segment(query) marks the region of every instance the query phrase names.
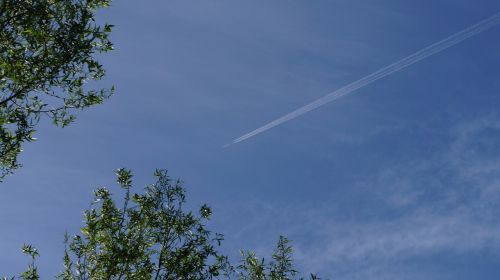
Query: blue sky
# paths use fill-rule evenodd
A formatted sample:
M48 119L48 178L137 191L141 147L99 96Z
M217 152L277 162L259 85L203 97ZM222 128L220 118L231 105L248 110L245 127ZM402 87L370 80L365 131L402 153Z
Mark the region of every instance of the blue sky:
M185 1L117 2L99 14L101 19L116 25L112 36L117 50L102 58L108 72L106 83L116 85L117 93L105 104L80 113L75 124L63 130L42 122L35 144L26 145L22 157L23 167L1 185L0 269L6 276L21 271L28 261L18 249L27 241L41 250L39 266L44 279L60 271L64 232L77 233L94 188L105 185L114 190L114 169L124 166L134 170L137 188L151 182L154 168L166 168L186 182L190 205L210 204L215 212L210 228L226 235L223 251L235 257L240 249L253 249L267 255L281 233L294 240L296 261L303 272L317 272L329 279L497 279L500 274L500 163L500 79L500 25L458 45L307 114L242 143L223 149L223 145L239 136L420 49L500 11L499 1L378 1L372 0L292 1Z

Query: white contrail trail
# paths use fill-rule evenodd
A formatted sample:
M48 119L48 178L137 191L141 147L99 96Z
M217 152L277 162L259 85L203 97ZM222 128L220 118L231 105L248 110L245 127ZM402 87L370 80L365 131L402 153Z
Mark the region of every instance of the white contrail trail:
M395 72L410 66L415 63L455 45L496 25L500 23L500 12L493 16L479 22L423 49L377 71L345 86L320 98L281 117L240 137L235 139L224 147L246 140L263 132L317 108L368 85Z

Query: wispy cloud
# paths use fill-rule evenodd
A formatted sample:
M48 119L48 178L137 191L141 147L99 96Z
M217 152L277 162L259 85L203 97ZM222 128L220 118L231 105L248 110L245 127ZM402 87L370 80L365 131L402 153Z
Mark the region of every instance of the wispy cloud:
M321 272L332 279L429 279L428 272L414 268L410 264L416 260L427 259L442 253L460 256L481 252L489 248L500 248L500 222L496 219L500 213L500 156L490 151L498 151L496 139L500 138L500 119L493 114L478 119L464 122L445 132L451 142L429 158L422 158L384 168L378 173L360 180L351 187L358 190L359 195L368 197L365 201L370 205L344 205L333 199L326 199L322 202L282 205L255 202L244 211L255 211L254 218L246 221L238 238L244 238L248 232L265 231L264 236L280 232L297 240L295 256L303 271ZM367 207L371 210L371 215L357 214ZM345 214L356 212L351 216ZM273 244L264 244L268 247Z
M388 276L392 266L403 261L425 257L444 252L454 254L468 254L486 249L500 247L500 224L496 219L500 211L500 155L490 152L498 145L495 140L500 136L500 120L493 115L455 126L449 133L454 139L449 147L431 159L423 160L388 169L378 175L378 179L369 182L373 193L382 192L384 196L378 196L379 202L392 211L402 213L386 220L357 221L339 222L325 216L321 217L322 230L321 246L310 247L305 244L298 247L298 256L304 266L319 271L332 271L341 277L335 279L358 279L367 278L380 279L384 277L391 279L419 279L417 270L411 278L409 274L402 278ZM455 178L453 180L440 178L439 169L446 169L447 176ZM310 218L319 217L317 213L311 213ZM423 181L421 175L429 176Z

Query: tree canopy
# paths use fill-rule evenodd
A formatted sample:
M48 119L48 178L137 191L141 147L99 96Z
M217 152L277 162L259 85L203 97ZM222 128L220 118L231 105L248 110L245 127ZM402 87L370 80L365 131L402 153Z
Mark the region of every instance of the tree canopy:
M227 256L220 252L223 235L208 230L205 224L212 214L211 208L205 204L199 207L197 213L185 209L186 192L181 181L171 179L166 170L157 170L154 174L156 179L154 183L145 187L144 192L132 193L132 172L121 168L117 172L117 181L124 193L123 200L117 203L109 189L103 187L96 190L91 205L84 213L84 225L81 229L81 233L73 236L66 235L65 240L66 247L63 258L63 270L56 278L66 280L105 279L161 279L166 280L227 279L250 280L286 280L297 279L298 272L294 266L292 258L293 249L286 237L281 236L269 262L250 251L241 251L241 261L236 265L231 265ZM25 272L20 275L22 279L40 279L35 260L38 256L38 252L32 245L24 245L22 250L31 257L31 262ZM320 279L315 275L311 274L309 279Z
M172 181L165 170L155 171L156 182L146 187L143 194L135 193L131 195L132 176L129 170L118 169L118 184L125 190L125 196L120 206L115 203L108 189L102 188L95 191L94 206L85 212L85 226L81 229L82 234L68 239L68 246L64 258L64 272L59 276L62 279L208 279L219 276L224 269L228 267L227 259L216 250L222 239L222 235L207 230L202 222L210 218L212 211L207 205L201 206L197 214L184 210L185 193L180 180Z
M113 88L91 88L85 85L90 80L101 80L105 74L103 67L96 59L96 55L111 50L112 45L108 38L111 31L111 25L97 23L95 19L96 9L108 6L111 2L107 0L0 0L0 179L19 166L17 158L24 142L33 141L36 126L43 115L48 117L57 125L64 127L75 119L73 109L81 109L101 103L111 95Z

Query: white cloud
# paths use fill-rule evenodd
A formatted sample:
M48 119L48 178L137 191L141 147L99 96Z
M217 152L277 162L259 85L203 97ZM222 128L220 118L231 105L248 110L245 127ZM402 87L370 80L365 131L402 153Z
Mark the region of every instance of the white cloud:
M250 206L259 216L246 223L247 228L242 231L252 232L264 228L263 236L277 228L295 240L296 258L303 271L321 272L334 279L429 279L428 272L411 266L413 260L432 258L442 253L461 255L484 252L492 248L500 248L500 223L497 219L500 212L500 146L495 139L500 139L500 118L488 116L483 118L458 125L449 131L450 144L430 158L420 159L386 168L377 175L362 180L352 186L368 205L351 205L349 210L333 200L322 203L295 205L264 205L260 203ZM367 211L372 211L371 215L345 217L345 212L362 210L356 208L363 208Z
M330 271L337 272L337 279L362 279L367 277L375 279L420 279L424 272L416 270L402 277L398 272L390 268L396 265L401 268L401 262L418 258L425 258L439 253L464 254L500 247L500 224L495 218L500 211L500 151L498 141L500 134L500 120L492 115L477 120L459 125L451 130L452 143L448 148L430 159L421 160L386 169L373 180L358 183L369 187L362 189L373 195L373 199L394 213L401 214L389 219L379 218L360 221L339 222L324 216L320 218L323 233L320 241L299 244L297 255L299 261L306 267L315 271ZM318 213L311 215L310 220L318 217Z

